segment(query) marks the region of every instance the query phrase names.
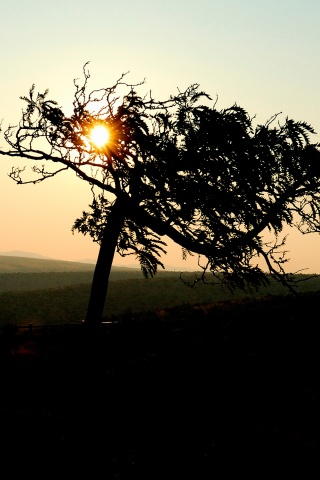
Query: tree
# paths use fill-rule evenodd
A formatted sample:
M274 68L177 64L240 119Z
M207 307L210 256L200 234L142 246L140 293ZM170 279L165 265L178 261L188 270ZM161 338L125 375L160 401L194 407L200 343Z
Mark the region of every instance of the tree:
M290 287L292 278L285 270L285 239L278 238L284 225L296 226L303 233L319 232L320 190L320 145L309 140L315 132L309 124L286 118L281 125L277 114L263 125L253 126L253 120L244 109L236 105L218 111L215 102L195 84L163 101L156 101L150 93L142 98L137 92L145 83L133 85L125 81L125 74L111 87L87 92L90 75L85 64L83 69L84 79L81 85L76 79L72 115L67 116L55 101L47 99L48 91L36 94L34 84L27 95L21 98L26 105L18 126L9 126L3 133L9 147L0 154L34 161L32 177L23 178L25 168L13 167L9 175L16 183L37 183L69 169L92 187L93 199L90 209L74 222L73 229L89 235L100 245L86 318L86 323L95 324L101 321L106 298L110 271L116 250L122 255L136 255L146 278L155 275L159 267L163 268L160 255L166 252L163 237L167 236L181 246L183 257L197 253L202 271L196 281L207 281L210 272L211 282L244 289L267 284L271 276ZM96 126L108 129L109 141L100 145L94 142L92 132ZM273 235L273 242L264 243L262 234L267 228ZM258 260L264 260L264 269L258 265ZM51 171L47 167L48 162L54 166Z

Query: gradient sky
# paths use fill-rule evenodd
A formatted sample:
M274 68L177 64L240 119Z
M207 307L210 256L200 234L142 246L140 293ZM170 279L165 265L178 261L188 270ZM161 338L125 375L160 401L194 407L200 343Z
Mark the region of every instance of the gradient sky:
M276 113L310 123L320 134L320 64L319 60L320 32L318 24L320 16L320 4L318 0L218 0L93 0L89 2L81 0L13 0L1 3L0 20L0 117L4 127L19 122L23 102L18 97L26 94L34 82L38 92L49 88L49 96L67 110L71 107L74 90L73 79L82 77L82 67L88 60L91 77L89 85L92 89L110 86L126 71L132 84L146 79L146 92L151 89L156 99L162 99L194 83L199 83L201 88L218 100L217 108L224 108L236 103L245 108L259 123L263 123ZM70 175L62 175L38 185L18 186L6 176L12 166L20 162L0 157L0 210L1 220L0 251L24 250L63 260L95 259L99 248L89 238L70 233L73 222L89 204L91 197L89 186ZM320 273L319 235L303 236L291 231L287 243L290 260L288 270L294 271L306 268L306 273ZM180 248L171 245L168 255L163 260L166 265L192 267L196 264L196 259L189 263L182 262ZM116 256L115 264L133 263L131 258L122 261ZM1 147L6 146L1 138Z

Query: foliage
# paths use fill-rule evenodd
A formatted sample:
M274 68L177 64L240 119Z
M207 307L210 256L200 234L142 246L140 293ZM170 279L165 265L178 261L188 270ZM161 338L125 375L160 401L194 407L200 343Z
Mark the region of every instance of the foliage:
M145 278L152 277L157 273L158 266L165 267L160 260L161 253L167 253L163 247L167 244L159 238L159 236L155 234L149 229L139 225L129 219L125 219L118 240L116 248L118 253L122 256L134 255L138 259ZM85 235L89 234L95 242L101 243L103 236L104 227L107 222L109 212L112 207L111 203L100 194L96 200L95 196L91 205L90 203L90 212L83 211L82 216L76 220L71 231L77 230Z
M66 116L56 102L47 99L48 91L36 94L33 85L28 96L22 97L26 104L20 123L15 127L9 126L3 135L10 148L6 151L0 150L0 154L34 160L33 178L23 178L24 168L13 167L9 176L18 183L37 183L68 169L90 184L93 192L93 203L74 224L73 229L89 235L102 245L107 240L106 233L111 231L117 239L114 246L121 255L133 254L138 258L145 276L153 276L162 265L160 258L166 246L162 239L166 236L181 246L184 258L188 253L198 254L202 273L195 281L206 281L208 271L212 273L212 281L234 288L260 287L267 284L271 276L289 286L293 277L285 272L285 238L280 237L284 225L295 226L305 233L320 231L320 145L312 142L313 128L305 122L286 118L282 125L277 114L262 125L254 126L254 119L237 104L219 111L215 102L195 84L163 101L156 101L151 94L140 96L137 91L143 84L132 85L126 82L124 74L112 87L87 92L89 73L85 64L83 85L76 81L72 116ZM106 125L110 133L110 143L100 148L95 146L89 138L90 129L98 123ZM266 230L273 234L273 242L263 242ZM117 206L117 223L112 214ZM45 165L50 162L55 168L49 170Z

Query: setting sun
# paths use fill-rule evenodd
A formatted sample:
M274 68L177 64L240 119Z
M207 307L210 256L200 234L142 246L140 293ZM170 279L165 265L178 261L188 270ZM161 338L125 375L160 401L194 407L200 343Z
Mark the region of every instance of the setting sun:
M108 142L109 138L109 132L107 128L105 126L101 125L96 125L92 130L90 136L92 142L99 148L100 148Z

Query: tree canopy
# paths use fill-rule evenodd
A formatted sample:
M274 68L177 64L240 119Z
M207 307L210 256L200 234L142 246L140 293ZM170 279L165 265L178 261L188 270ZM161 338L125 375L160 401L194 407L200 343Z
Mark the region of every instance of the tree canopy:
M227 286L244 288L267 283L270 275L289 286L291 277L285 270L285 240L280 237L284 225L295 226L304 233L319 232L320 190L320 145L311 140L315 132L308 123L287 118L281 124L278 114L261 125L256 125L245 109L236 104L218 111L216 102L195 83L162 101L155 100L150 92L143 96L138 93L145 86L144 82L134 85L127 83L125 73L113 86L87 92L90 75L85 64L83 69L84 79L81 85L76 79L72 114L67 116L57 102L48 99L48 90L37 95L33 84L27 96L21 97L25 104L19 124L5 129L3 134L9 148L0 150L0 154L32 160L32 175L25 177L25 167L13 166L9 175L16 183L37 183L70 169L89 184L93 193L92 205L74 223L73 229L89 235L101 245L96 270L98 280L93 282L92 291L100 281L100 296L105 298L107 285L101 286L102 275L108 279L115 249L122 255L133 254L138 258L145 276L153 276L162 265L161 256L166 252L165 235L181 246L184 258L189 254L199 255L202 273L196 280L205 280L209 271L212 275L212 283L221 282ZM97 146L89 135L96 125L107 127L109 138L107 143ZM273 242L264 242L264 234L268 230L273 236Z

